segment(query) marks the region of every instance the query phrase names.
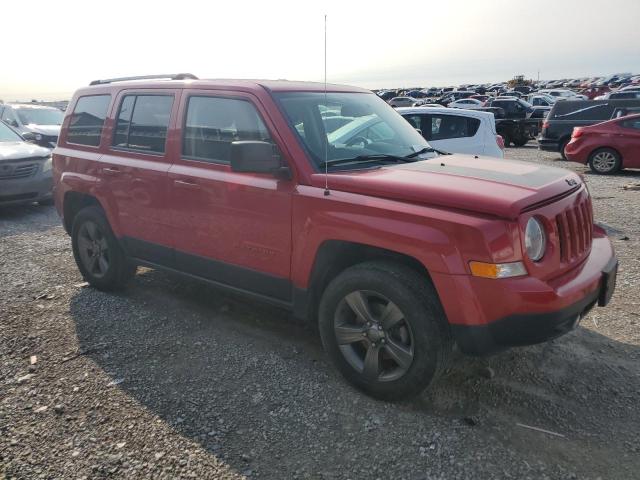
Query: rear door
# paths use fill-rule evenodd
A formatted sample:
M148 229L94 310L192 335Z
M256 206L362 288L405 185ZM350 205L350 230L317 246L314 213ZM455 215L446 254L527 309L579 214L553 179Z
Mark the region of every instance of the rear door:
M126 248L132 256L155 263L170 264L172 259L168 209L169 205L168 173L173 153L167 140L173 133L179 104L180 91L176 89L143 89L137 90L122 90L118 95L112 111L109 134L109 145L101 159L101 181L110 194Z
M623 167L630 168L636 168L640 167L640 118L634 118L618 122L619 133L617 138L619 139L616 145L619 149L623 159Z
M245 140L270 141L279 152L276 133L263 107L255 97L247 93L204 90L186 93L181 103L179 135L181 147L176 161L169 171L172 236L176 251L175 256L177 268L192 274L244 290L285 301L290 301L291 220L293 181L267 174L232 172L230 165L230 149L232 141Z

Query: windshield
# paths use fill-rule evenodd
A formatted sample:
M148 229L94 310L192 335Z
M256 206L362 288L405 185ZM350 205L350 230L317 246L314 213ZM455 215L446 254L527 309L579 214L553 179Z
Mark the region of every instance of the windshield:
M23 141L21 137L17 134L10 128L7 125L0 121L0 142L18 142Z
M358 93L329 93L319 92L283 92L274 94L280 103L291 126L301 140L315 165L319 169L323 168L325 156L329 162L371 155L386 155L404 157L429 147L428 143L416 130L384 101L374 94Z
M64 115L62 111L52 108L17 108L15 110L22 124L27 125L31 124L40 125L61 125L63 120Z

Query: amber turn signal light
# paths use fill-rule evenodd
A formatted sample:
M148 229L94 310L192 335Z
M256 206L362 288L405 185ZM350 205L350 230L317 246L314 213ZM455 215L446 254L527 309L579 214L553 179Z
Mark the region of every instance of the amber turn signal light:
M497 279L500 278L504 278L527 275L527 271L522 262L515 262L498 264L472 261L469 264L472 275L477 277Z

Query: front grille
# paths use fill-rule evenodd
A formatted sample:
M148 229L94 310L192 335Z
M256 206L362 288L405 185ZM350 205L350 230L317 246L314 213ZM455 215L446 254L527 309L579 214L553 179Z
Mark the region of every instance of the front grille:
M585 198L578 204L568 208L556 216L556 221L560 246L560 254L562 262L569 263L580 259L585 256L591 248L593 227L592 208L589 198Z
M4 165L0 166L0 180L26 178L31 176L35 174L38 168L38 163L33 163L31 164L12 164Z
M36 198L38 194L36 193L24 193L26 194L4 195L0 195L0 202L18 201L23 200L27 200L29 199Z

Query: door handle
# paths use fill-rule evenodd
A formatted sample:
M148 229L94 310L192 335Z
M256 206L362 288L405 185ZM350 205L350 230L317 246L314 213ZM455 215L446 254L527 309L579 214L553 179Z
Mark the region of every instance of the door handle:
M106 167L102 169L103 173L114 176L118 175L122 172L118 169L116 168L112 168Z
M193 189L200 189L200 186L196 183L183 180L174 180L174 185L178 187Z

